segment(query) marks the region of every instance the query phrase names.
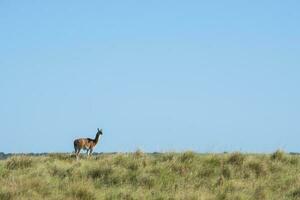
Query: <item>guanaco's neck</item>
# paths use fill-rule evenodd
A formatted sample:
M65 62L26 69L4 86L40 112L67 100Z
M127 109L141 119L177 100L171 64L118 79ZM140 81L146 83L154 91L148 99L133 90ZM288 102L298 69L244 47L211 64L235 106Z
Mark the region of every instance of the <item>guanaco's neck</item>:
M100 134L96 134L96 136L94 140L95 144L97 144L100 136Z

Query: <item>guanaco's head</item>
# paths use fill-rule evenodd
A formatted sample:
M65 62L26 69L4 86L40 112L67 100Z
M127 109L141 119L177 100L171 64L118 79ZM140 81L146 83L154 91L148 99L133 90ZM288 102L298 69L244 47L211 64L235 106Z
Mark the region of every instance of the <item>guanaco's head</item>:
M102 129L99 130L99 128L97 128L97 135L103 135Z

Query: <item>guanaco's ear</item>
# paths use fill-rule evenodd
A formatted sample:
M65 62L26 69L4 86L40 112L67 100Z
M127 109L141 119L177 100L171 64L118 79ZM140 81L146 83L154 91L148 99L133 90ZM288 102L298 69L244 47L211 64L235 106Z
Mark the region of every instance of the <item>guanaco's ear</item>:
M99 131L99 128L96 129Z

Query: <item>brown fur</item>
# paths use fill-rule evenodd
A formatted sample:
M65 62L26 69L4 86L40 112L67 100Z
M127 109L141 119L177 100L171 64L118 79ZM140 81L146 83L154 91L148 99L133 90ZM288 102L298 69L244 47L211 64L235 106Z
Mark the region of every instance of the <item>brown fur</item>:
M82 149L87 150L87 155L91 155L92 151L93 153L93 148L96 146L99 140L100 135L103 135L102 130L96 129L98 130L96 135L95 138L96 139L86 138L81 138L74 140L74 145L75 153L78 160L78 157L81 150Z

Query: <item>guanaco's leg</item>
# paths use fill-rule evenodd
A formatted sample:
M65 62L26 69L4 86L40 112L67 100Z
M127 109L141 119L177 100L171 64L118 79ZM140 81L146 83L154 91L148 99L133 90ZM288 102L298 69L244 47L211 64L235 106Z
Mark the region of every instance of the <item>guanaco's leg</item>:
M76 159L78 160L79 159L79 155L81 150L82 149L78 148L76 154Z

